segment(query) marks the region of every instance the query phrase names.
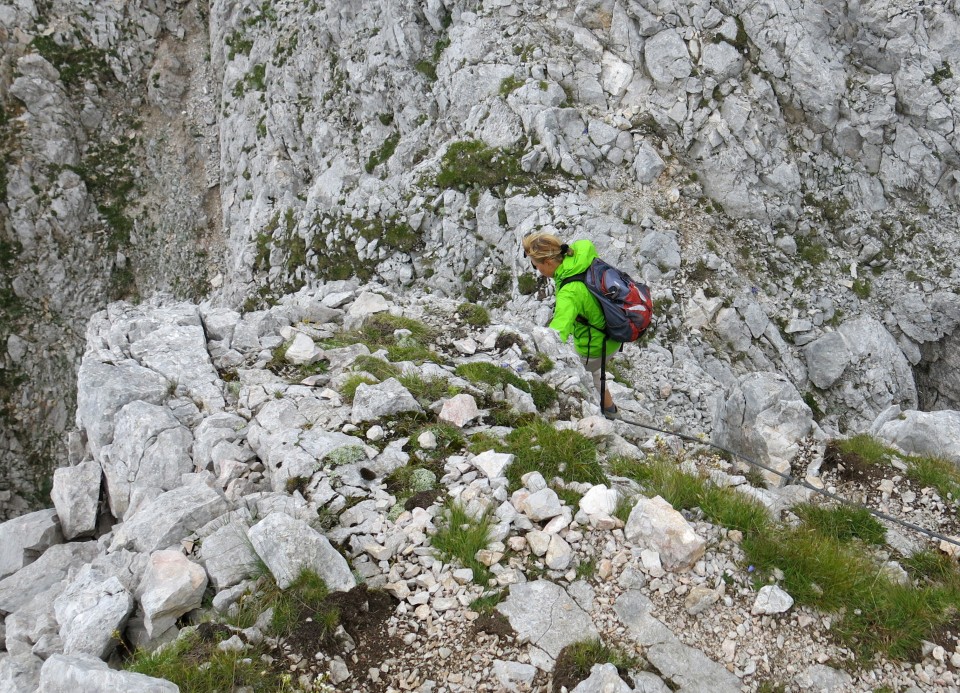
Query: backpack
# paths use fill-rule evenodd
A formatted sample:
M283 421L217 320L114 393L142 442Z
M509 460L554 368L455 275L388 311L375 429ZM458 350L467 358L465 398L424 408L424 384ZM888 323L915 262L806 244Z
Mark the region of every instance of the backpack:
M590 324L583 315L578 316L577 320L604 334L609 339L620 342L637 341L650 324L653 314L653 307L650 289L645 284L636 282L628 275L596 257L585 272L562 279L558 290L568 283L576 281L582 282L597 300L602 310L606 323L604 330Z

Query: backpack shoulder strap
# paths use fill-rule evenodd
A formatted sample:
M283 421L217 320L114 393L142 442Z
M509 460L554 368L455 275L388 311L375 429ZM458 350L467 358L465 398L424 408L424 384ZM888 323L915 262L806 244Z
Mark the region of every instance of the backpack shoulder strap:
M562 288L569 283L574 282L578 282L585 283L586 271L578 274L572 275L561 280L558 290Z
M557 290L558 291L570 282L580 282L586 284L586 279L587 271L581 273L569 276L561 280L560 284ZM603 333L603 330L590 323L585 316L581 314L576 316L576 322L580 323L598 332Z

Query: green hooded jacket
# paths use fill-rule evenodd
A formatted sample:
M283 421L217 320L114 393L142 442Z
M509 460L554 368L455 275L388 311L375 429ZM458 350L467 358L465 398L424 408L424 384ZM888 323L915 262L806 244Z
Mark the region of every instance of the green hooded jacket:
M583 315L590 324L602 329L606 322L599 303L583 282L571 282L561 287L563 279L586 271L598 254L592 241L582 239L570 244L574 255L565 257L557 269L553 277L557 287L554 315L549 327L557 331L562 341L566 342L569 335L573 333L575 350L583 357L598 358L602 355L603 334L577 321L578 315ZM608 357L614 354L622 344L608 339L606 345L606 353Z

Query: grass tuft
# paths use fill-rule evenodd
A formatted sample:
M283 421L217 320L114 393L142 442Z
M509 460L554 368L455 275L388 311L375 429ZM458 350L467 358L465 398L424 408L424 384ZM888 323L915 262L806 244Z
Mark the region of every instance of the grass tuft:
M377 357L366 355L361 355L355 359L352 365L352 370L357 371L363 371L371 375L380 381L385 380L391 377L396 377L400 375L400 369L395 365Z
M491 521L489 514L484 514L480 519L472 518L461 504L450 500L444 511L436 532L431 538L431 543L445 562L459 562L462 566L472 569L474 582L485 586L492 576L488 568L475 558L476 553L488 546Z
M428 406L441 398L454 396L459 393L459 389L450 385L448 380L440 377L434 378L423 378L416 374L408 374L399 376L399 381L414 397L421 405Z
M510 491L521 487L521 477L528 472L539 471L547 481L557 476L567 481L600 484L607 482L607 478L598 460L596 443L573 430L559 431L548 422L538 419L513 431L507 436L505 444L501 449L515 455L514 461L506 470Z
M595 665L610 663L617 667L618 671L624 673L634 669L640 668L640 659L620 648L603 645L599 639L590 639L568 645L562 649L557 658L556 667L559 676L566 682L572 683L581 681L589 677L591 668Z
M860 434L850 438L835 441L839 449L846 454L853 454L857 455L867 462L873 464L881 464L887 461L894 453L894 451L873 437L866 434Z
M671 461L655 458L648 462L616 457L609 464L612 473L638 481L650 495L659 494L677 509L699 507L710 522L744 532L742 546L748 564L754 568L757 584L764 584L772 575L782 573L780 584L800 605L808 605L822 611L840 614L835 630L842 642L861 657L869 658L878 654L899 659L918 656L922 641L931 639L941 629L957 622L960 599L960 572L955 564L933 552L919 553L903 562L919 585L899 585L888 579L869 550L870 545L884 543L884 528L866 511L845 507L827 508L806 504L793 508L801 523L795 527L772 522L759 504L731 489L714 487L705 479L682 473ZM869 462L882 463L891 451L865 435L841 442ZM617 507L617 516L626 521L630 508L626 502Z
M347 402L353 402L358 387L362 384L371 385L376 384L377 381L363 374L356 374L347 378L344 382L341 388L341 393Z
M804 503L794 507L793 511L805 524L821 534L843 542L858 539L868 544L881 545L885 543L886 531L880 522L864 508L855 508L844 505L833 507L820 506L809 503Z
M960 469L950 462L939 458L923 456L911 456L906 459L908 466L907 476L922 487L935 487L942 499L960 500Z

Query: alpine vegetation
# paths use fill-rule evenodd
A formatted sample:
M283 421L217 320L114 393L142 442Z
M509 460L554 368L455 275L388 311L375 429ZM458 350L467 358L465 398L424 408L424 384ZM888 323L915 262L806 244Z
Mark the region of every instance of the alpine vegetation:
M837 3L624 0L340 0L206 2L22 0L0 6L0 691L222 691L954 691L960 688L960 232L960 9L955 0Z
M936 532L957 524L959 480L949 428L928 429L917 411L881 423L870 437L830 438L783 380L740 378L738 390L713 392L713 436L729 435L732 402L741 402L734 457L689 434L704 425L694 412L663 415L665 381L678 390L712 381L707 374L664 362L608 384L626 415L615 422L601 416L595 383L571 348L553 332L492 308L489 324L460 323L461 301L339 280L284 297L271 309L247 313L162 299L115 304L92 319L78 383L80 462L56 471L52 506L0 524L5 649L0 670L15 690L59 690L81 678L91 689L320 691L483 690L706 689L720 691L925 686L933 690L954 688L960 582L956 546L819 496L820 487ZM773 468L792 449L793 482L742 473L746 458ZM668 425L686 438L633 425ZM537 393L550 391L549 403L537 406ZM750 448L757 438L780 445Z

